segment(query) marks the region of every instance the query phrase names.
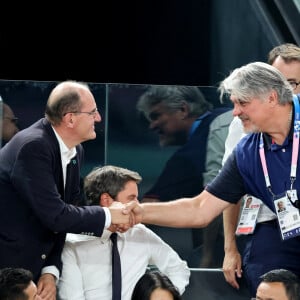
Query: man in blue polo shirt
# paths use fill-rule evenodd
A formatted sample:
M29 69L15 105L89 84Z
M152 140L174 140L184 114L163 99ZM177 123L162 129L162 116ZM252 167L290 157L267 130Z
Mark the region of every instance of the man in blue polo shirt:
M223 265L224 276L227 282L237 289L239 288L239 278L244 277L247 281L248 287L254 291L261 279L259 277L266 272L281 266L281 259L275 260L264 252L271 252L278 257L285 257L285 250L289 251L289 248L285 249L286 242L282 244L281 237L277 234L276 220L276 214L269 210L268 206L261 204L253 230L243 230L243 228L249 228L245 222L245 215L246 211L244 209L240 211L239 205L237 205L225 210L223 214L224 230L224 247L225 253ZM294 94L300 93L300 47L290 43L286 43L275 47L268 53L268 63L276 68L283 74L290 84L293 89ZM225 161L237 143L246 133L243 132L243 124L237 115L229 126L229 132L225 144L225 152L223 161ZM265 242L264 251L261 250L260 245L257 240ZM270 237L276 236L271 243L269 243ZM272 227L274 235L269 234ZM278 202L278 208L281 207L281 202ZM255 239L255 244L252 243L252 239ZM241 246L241 240L245 245ZM270 257L272 261L267 260ZM258 244L258 248L254 247Z
M281 267L300 275L300 220L298 194L300 190L298 149L299 145L299 100L293 93L292 87L282 74L276 68L265 63L254 62L233 71L220 85L221 95L228 94L234 106L233 115L240 118L246 131L251 132L241 140L227 160L224 166L216 178L197 196L189 198L183 198L165 203L148 203L142 204L135 208L137 221L164 226L177 227L202 227L207 225L226 208L238 202L243 195L248 194L260 199L277 215L279 221L276 225L278 229L277 234L289 251L286 251L284 257L278 257L275 250L264 254L269 256L269 260L281 260ZM286 212L279 215L276 208L279 201L283 201L286 206ZM261 242L261 252L265 245Z

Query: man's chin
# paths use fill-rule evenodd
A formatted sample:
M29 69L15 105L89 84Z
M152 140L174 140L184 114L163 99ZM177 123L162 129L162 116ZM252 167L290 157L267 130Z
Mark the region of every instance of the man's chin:
M243 129L244 133L248 134L251 133L256 133L260 131L254 126L243 126Z

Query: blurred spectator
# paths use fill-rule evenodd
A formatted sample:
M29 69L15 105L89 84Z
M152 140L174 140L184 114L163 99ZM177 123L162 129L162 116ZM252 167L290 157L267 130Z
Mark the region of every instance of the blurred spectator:
M19 130L17 126L18 118L16 117L15 116L13 111L9 105L4 102L3 101L2 116L2 126L0 126L1 129L2 127L2 133L1 138L2 136L2 141L0 147L5 145Z
M167 162L163 170L153 186L143 196L142 202L150 202L167 201L182 197L191 197L200 193L208 182L216 176L220 168L225 148L224 144L228 131L228 127L233 117L230 107L213 108L212 104L207 101L198 87L186 86L151 86L140 98L137 104L137 109L145 115L149 122L149 128L158 134L161 147L174 146L181 146ZM223 235L222 216L218 216L206 229L193 229L194 257L189 263L189 267L214 267L221 266L223 255L222 239ZM217 239L221 240L220 247L216 246ZM201 245L201 249L196 248Z

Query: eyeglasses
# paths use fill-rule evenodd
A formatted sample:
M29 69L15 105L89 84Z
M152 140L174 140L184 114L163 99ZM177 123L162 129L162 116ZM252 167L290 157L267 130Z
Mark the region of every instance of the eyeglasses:
M298 82L292 80L288 80L289 84L292 86L293 90L296 90L298 86L300 83L300 81Z
M89 112L79 111L80 112L75 111L67 112L62 115L64 116L69 113L80 114L89 114L87 115L92 116L94 117L99 113L97 108L93 109L93 110Z
M3 119L7 119L11 121L12 123L17 124L19 119L20 118L14 117L3 117Z

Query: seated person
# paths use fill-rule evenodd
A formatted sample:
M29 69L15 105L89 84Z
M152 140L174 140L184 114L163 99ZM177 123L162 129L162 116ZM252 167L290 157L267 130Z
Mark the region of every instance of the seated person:
M268 272L260 276L261 281L257 289L256 295L255 299L260 300L300 300L300 283L299 279L295 274L290 271L283 269L276 269Z
M62 274L58 285L59 299L111 299L112 293L112 265L110 236L112 232L116 232L117 228L112 225L109 229L104 231L101 238L92 236L76 234L68 234L62 255L63 267ZM134 286L150 265L156 266L160 271L164 272L182 294L189 281L190 271L186 264L173 249L158 236L145 226L141 224L137 224L124 233L118 233L118 248L120 253L122 280L122 300L130 299ZM86 177L84 181L84 191L89 204L107 207L119 199L137 200L138 194L137 184L142 180L138 173L122 168L114 166L105 166L93 170Z
M40 300L41 298L37 293L37 287L33 281L33 277L32 273L28 270L21 268L4 268L0 270L0 300Z
M182 298L177 288L173 284L169 278L164 274L158 271L148 271L140 278L135 287L132 294L131 300L152 300L156 299L173 300L181 300Z

